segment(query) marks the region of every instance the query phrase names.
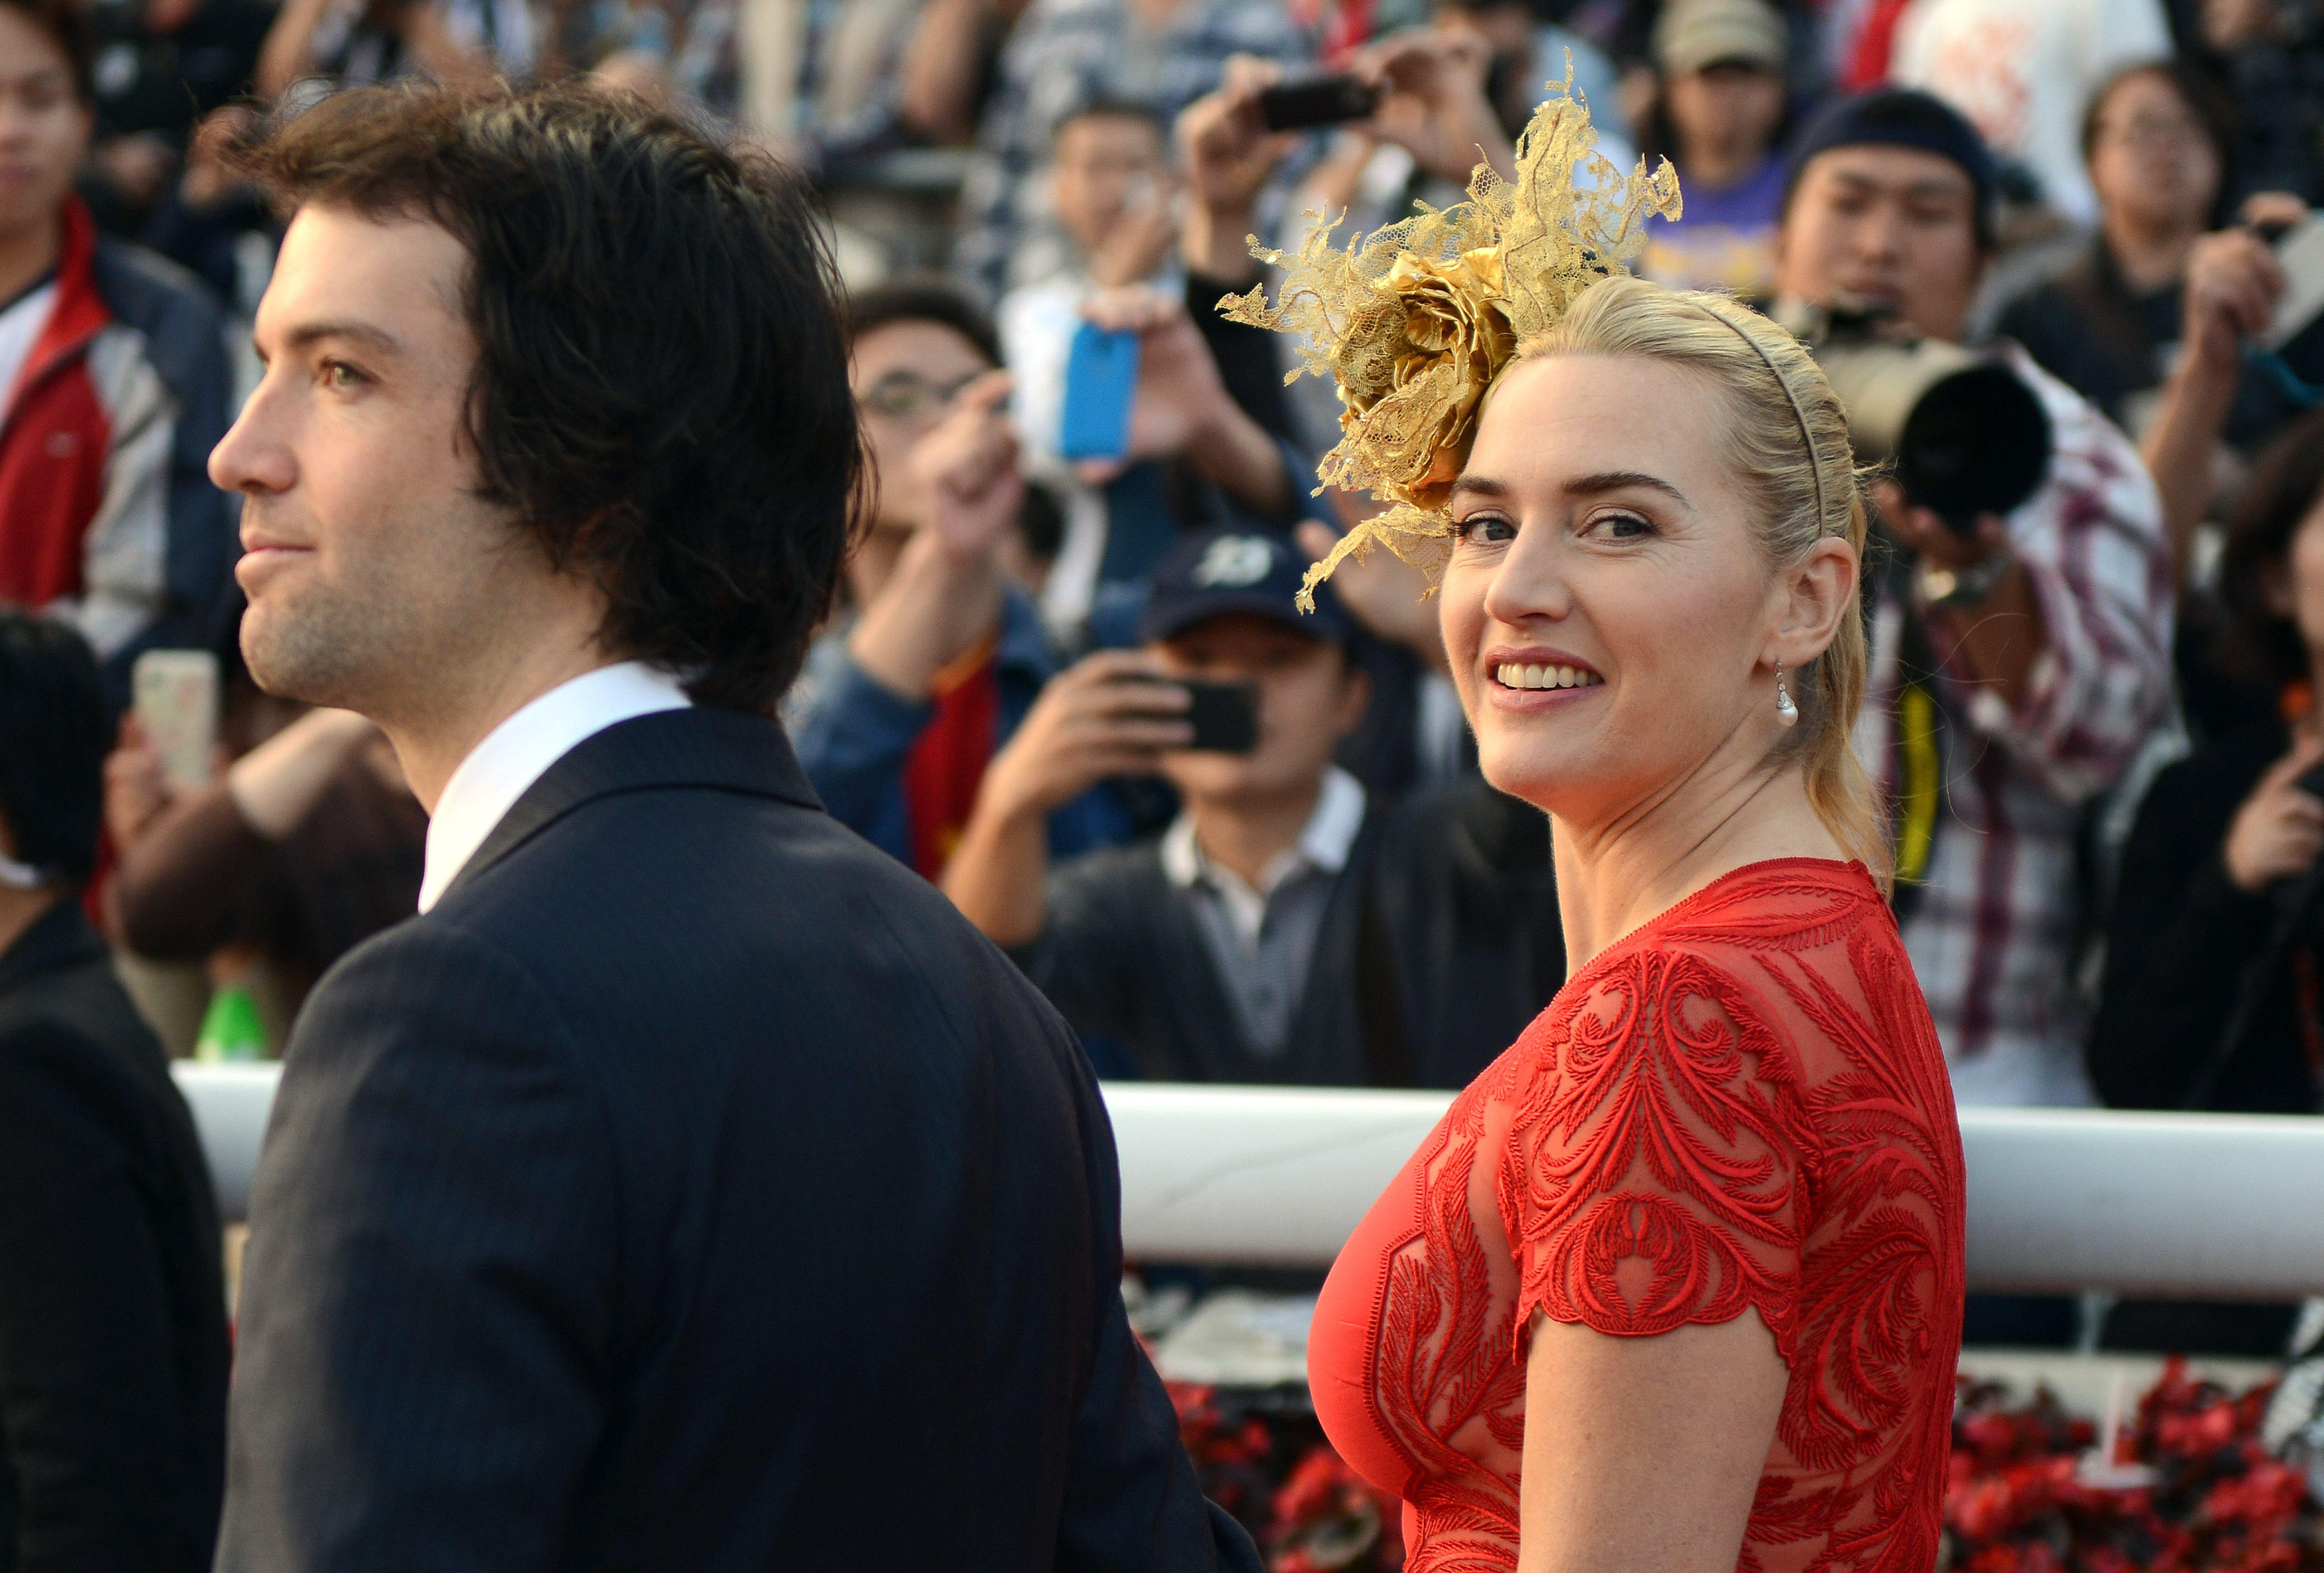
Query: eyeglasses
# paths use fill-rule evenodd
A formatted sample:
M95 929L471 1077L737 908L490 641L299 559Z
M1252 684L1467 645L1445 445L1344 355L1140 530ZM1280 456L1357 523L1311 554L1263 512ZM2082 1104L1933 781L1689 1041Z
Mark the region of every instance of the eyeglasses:
M2207 139L2202 126L2190 118L2139 116L2126 122L2100 126L2100 139L2135 148L2174 147L2200 143Z
M856 396L859 407L899 421L933 420L950 409L963 391L984 372L973 371L948 383L936 383L908 370L896 370L883 375Z

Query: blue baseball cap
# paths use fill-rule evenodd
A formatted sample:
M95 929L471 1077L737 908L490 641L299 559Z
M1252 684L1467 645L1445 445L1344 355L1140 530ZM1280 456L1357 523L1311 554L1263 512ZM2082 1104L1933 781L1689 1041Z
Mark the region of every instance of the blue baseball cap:
M1138 634L1142 643L1167 640L1209 618L1235 612L1266 617L1305 636L1345 644L1353 637L1354 626L1327 583L1315 589L1315 612L1303 615L1294 602L1310 560L1286 536L1275 532L1245 527L1212 529L1187 536L1177 542L1157 566Z

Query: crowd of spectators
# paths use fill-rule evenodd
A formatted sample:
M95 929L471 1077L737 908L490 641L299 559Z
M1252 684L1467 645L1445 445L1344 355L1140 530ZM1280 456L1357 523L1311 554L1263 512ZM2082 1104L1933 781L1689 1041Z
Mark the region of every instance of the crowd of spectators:
M1383 553L1346 566L1308 616L1290 607L1298 576L1373 504L1314 486L1340 411L1274 337L1221 319L1216 302L1268 280L1248 241L1294 245L1321 213L1358 232L1458 198L1475 163L1513 170L1513 140L1552 81L1586 96L1609 154L1672 160L1685 208L1650 227L1641 273L1783 308L1878 307L1914 333L1989 351L2034 391L2052 436L2043 484L2007 516L1945 519L1883 479L1865 601L1875 662L1857 745L1890 804L1899 921L1963 1102L2318 1113L2324 1060L2324 328L2276 319L2301 285L2278 252L2324 194L2324 3L2302 0L0 0L0 597L84 641L118 729L86 827L104 846L26 861L27 797L0 799L0 1078L16 1078L11 994L83 958L85 910L170 1049L188 1051L207 1001L248 992L272 1044L324 967L412 909L427 825L375 730L260 694L235 655L234 511L203 470L248 375L238 345L271 264L274 221L233 172L235 139L346 82L581 73L776 147L827 183L850 285L853 389L879 484L839 601L782 713L808 775L835 817L938 886L1046 990L1110 1077L1454 1088L1476 1076L1565 976L1548 825L1480 781L1419 575ZM209 778L180 778L128 708L137 657L159 648L215 652L222 701ZM1064 451L1073 341L1084 323L1137 338L1126 451L1097 461ZM2282 1340L2288 1315L2119 1307L2110 1337L2256 1349ZM1321 130L1270 130L1264 90L1325 71L1358 78L1376 107ZM111 1013L106 1053L161 1164L179 1161L142 1031ZM848 193L927 199L933 166L949 227L947 269ZM1194 748L1190 680L1250 697L1249 748ZM2064 1302L1973 1306L1971 1337L2062 1338ZM14 924L11 893L54 885L85 898Z

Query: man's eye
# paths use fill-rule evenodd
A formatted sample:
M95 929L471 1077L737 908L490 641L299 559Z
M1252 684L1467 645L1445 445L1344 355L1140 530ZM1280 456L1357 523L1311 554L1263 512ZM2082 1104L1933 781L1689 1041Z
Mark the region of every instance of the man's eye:
M1457 537L1462 542L1474 545L1504 543L1515 538L1516 528L1503 517L1491 514L1477 514L1456 523Z
M368 380L359 371L345 363L333 361L325 363L322 369L322 378L326 385L335 390L350 390L362 384Z

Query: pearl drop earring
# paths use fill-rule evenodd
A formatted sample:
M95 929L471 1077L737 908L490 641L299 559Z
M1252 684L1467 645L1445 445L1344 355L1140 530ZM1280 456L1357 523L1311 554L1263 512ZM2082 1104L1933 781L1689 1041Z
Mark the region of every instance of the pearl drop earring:
M1782 664L1777 662L1775 670L1777 687L1776 715L1779 724L1788 727L1795 725L1799 719L1799 711L1784 685Z

